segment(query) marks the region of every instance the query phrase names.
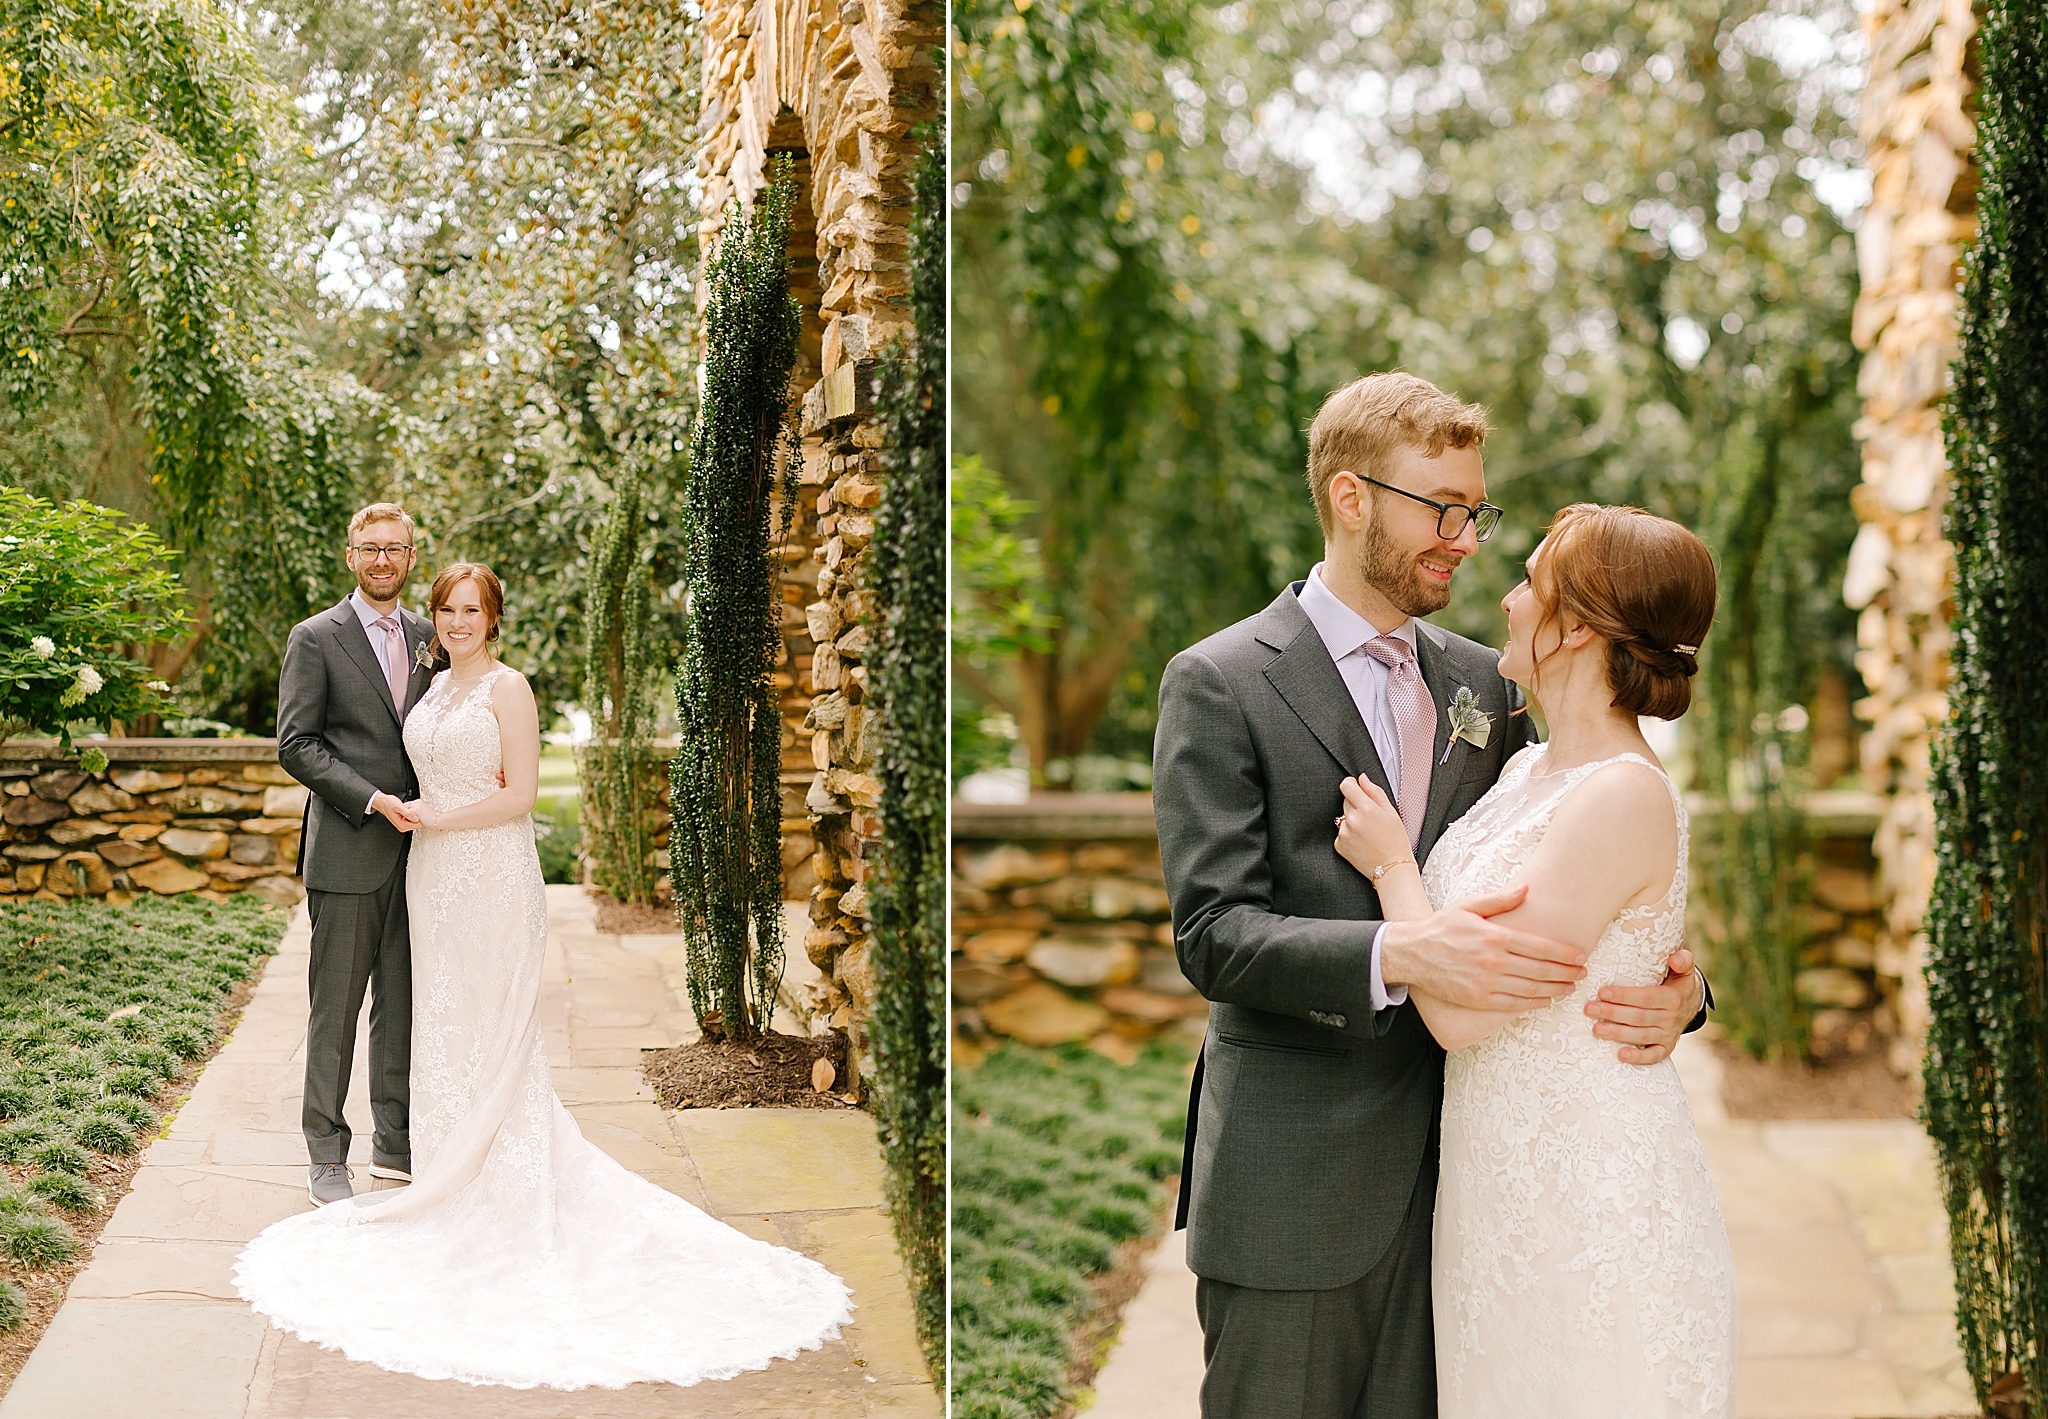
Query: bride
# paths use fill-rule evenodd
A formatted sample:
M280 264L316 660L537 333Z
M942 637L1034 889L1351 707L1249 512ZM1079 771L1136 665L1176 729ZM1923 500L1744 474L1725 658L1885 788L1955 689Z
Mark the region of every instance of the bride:
M1563 510L1527 564L1528 577L1503 600L1511 634L1499 669L1543 704L1552 739L1517 753L1494 788L1447 832L1418 872L1397 812L1370 779L1347 780L1336 851L1373 876L1390 919L1422 917L1438 904L1529 886L1527 898L1501 922L1588 949L1587 975L1571 995L1523 1015L1455 1007L1418 989L1411 996L1447 1056L1433 1244L1432 1288L1440 1419L1572 1414L1713 1419L1734 1413L1735 1293L1732 1260L1706 1161L1674 1065L1628 1066L1588 1030L1582 1008L1602 986L1656 983L1683 937L1688 825L1682 798L1640 732L1639 714L1674 720L1687 710L1697 650L1713 620L1716 578L1708 551L1686 528L1636 509L1578 504Z
M285 1331L387 1369L478 1384L572 1388L727 1378L828 1342L849 1319L848 1287L816 1261L746 1236L622 1167L585 1140L552 1088L538 1017L547 910L529 813L536 798L540 734L529 684L491 655L502 605L500 582L486 566L457 562L435 577L428 608L451 664L404 720L403 739L421 786L407 885L415 991L411 1080L413 1180L408 1187L356 1196L276 1223L251 1242L234 1268L238 1292Z

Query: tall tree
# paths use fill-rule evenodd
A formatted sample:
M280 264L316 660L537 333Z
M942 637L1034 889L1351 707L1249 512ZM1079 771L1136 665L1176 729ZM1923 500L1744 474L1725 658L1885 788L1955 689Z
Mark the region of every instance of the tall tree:
M199 613L195 635L177 647L154 647L152 668L216 698L251 696L259 719L288 626L334 595L354 476L347 440L365 401L354 381L321 368L299 338L287 250L292 188L304 175L289 96L269 75L239 12L204 0L172 6L109 0L78 7L27 0L9 7L0 35L0 286L0 477L54 497L86 495L152 520L185 556L182 573Z
M1930 1021L1924 1072L1927 1117L1943 1184L1957 1288L1957 1328L1979 1401L2018 1398L2036 1414L2048 1399L2048 790L2048 723L2036 698L2048 637L2039 609L2048 593L2048 9L2038 0L1990 0L1981 13L1978 238L1966 261L1959 356L1946 429L1952 484L1946 530L1957 555L1949 713L1933 767L1938 865L1927 918Z

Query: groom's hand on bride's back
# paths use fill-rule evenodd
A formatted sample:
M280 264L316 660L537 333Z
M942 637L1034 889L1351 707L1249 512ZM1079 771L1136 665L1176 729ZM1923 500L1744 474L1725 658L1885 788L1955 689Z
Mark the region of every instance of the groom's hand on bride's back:
M1537 1008L1568 994L1585 973L1586 953L1579 947L1498 923L1492 919L1519 906L1528 892L1525 884L1503 892L1455 904L1424 917L1387 923L1380 947L1383 977L1389 986L1407 985L1458 1007L1493 1012L1516 1012Z

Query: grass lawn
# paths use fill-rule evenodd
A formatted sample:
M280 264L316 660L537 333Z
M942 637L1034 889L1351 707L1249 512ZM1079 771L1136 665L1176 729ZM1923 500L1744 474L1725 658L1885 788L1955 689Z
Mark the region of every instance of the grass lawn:
M133 1173L134 1155L175 1101L175 1085L212 1051L225 1025L222 1006L277 948L288 913L240 895L220 905L197 898L145 898L123 908L92 901L0 903L0 1334L9 1353L41 1331L80 1259L80 1230L95 1236ZM26 1351L1 1355L7 1379Z
M1092 1282L1118 1266L1120 1246L1153 1233L1181 1160L1191 1050L1155 1041L1128 1067L1079 1046L1045 1052L1007 1045L976 1067L955 1070L953 1083L952 1374L954 1419L1044 1419L1060 1411L1071 1397L1078 1342L1099 1304Z

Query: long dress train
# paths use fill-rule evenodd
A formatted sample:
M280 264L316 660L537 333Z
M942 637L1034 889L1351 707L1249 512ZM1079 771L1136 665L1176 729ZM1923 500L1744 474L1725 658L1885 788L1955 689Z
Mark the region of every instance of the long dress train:
M235 1264L236 1289L257 1310L296 1336L390 1370L480 1384L571 1389L659 1380L681 1385L733 1376L827 1343L849 1319L849 1288L818 1262L746 1236L622 1167L586 1140L552 1088L538 1017L547 909L530 817L523 815L487 829L414 832L407 891L415 985L411 1087L412 1183L283 1219L254 1239ZM468 687L452 686L445 672L407 717L403 736L426 802L443 812L494 793L503 755L487 687L502 667Z

